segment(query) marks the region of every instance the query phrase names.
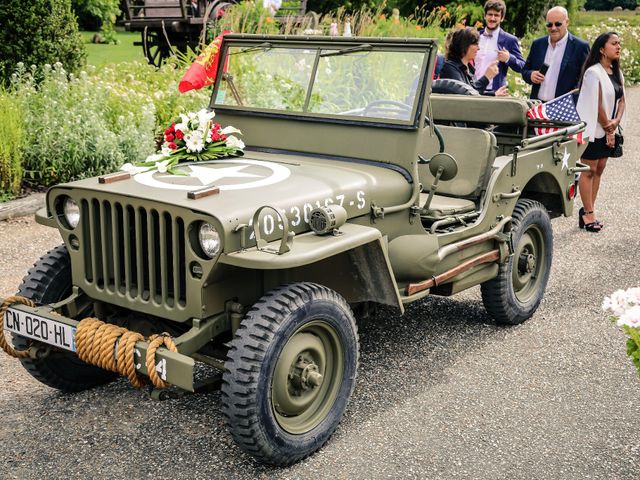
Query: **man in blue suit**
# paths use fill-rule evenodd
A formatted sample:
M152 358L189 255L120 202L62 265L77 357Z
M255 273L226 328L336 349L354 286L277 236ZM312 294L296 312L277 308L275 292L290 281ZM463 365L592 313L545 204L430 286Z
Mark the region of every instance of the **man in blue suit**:
M541 100L545 102L569 92L578 86L583 65L589 53L589 43L569 33L568 28L569 20L567 10L559 5L548 10L546 18L546 27L550 35L533 40L522 74L524 81L532 85L531 98Z
M484 4L485 20L486 28L479 30L480 35L479 50L475 60L476 79L481 79L489 65L497 60L499 71L487 88L487 90L497 92L502 88L506 95L506 77L509 68L517 72L521 72L525 62L520 49L517 37L504 31L500 27L506 13L506 6L504 0L489 0Z

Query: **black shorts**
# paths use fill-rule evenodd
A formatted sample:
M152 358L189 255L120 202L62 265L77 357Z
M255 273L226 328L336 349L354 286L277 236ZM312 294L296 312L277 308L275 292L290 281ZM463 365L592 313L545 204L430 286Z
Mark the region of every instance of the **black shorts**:
M618 157L622 156L622 148L618 155L614 155L614 149L607 146L606 143L606 135L601 138L596 138L593 142L589 142L589 143L581 158L587 160L596 160L606 158Z

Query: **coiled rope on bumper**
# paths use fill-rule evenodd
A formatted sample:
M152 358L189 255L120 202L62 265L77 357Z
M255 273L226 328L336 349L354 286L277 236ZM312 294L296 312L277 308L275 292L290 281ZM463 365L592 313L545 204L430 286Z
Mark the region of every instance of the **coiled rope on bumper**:
M0 347L10 356L20 359L29 357L28 351L24 350L17 350L10 344L6 338L4 330L4 318L7 310L13 303L21 303L30 307L35 307L35 303L29 299L18 295L6 298L0 307Z
M134 388L141 388L145 383L145 377L137 373L135 358L135 344L140 341L145 341L145 337L141 334L116 325L107 323L95 318L89 317L80 321L76 329L76 355L84 362L127 377ZM162 389L166 388L170 385L160 377L155 367L155 356L157 349L163 346L173 352L177 352L177 347L173 339L168 334L164 333L160 335L153 335L146 340L150 343L147 350L145 361L149 379L155 388ZM19 296L13 296L6 298L0 307L0 346L6 353L15 358L24 358L29 357L28 351L15 350L6 339L4 332L4 314L13 303L19 303L35 308L35 303L29 299Z
M76 334L76 352L79 358L85 362L127 377L132 385L136 388L140 388L145 384L144 377L138 374L134 357L135 351L135 346L138 341L145 341L145 337L141 334L116 325L106 323L95 318L85 318L78 324ZM147 339L149 345L147 349L145 363L149 379L155 388L160 389L168 388L169 384L161 378L156 370L155 355L158 348L164 346L172 352L177 352L177 347L173 339L167 334L153 335Z

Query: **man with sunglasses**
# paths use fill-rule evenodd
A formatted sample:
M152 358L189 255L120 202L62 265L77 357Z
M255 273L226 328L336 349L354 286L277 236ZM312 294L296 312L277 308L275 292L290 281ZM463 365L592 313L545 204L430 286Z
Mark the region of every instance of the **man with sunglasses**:
M569 23L568 12L564 7L556 6L548 11L546 17L547 36L533 40L522 74L524 81L532 85L531 98L541 100L545 102L569 92L578 87L581 70L589 52L589 43L569 33L567 29Z

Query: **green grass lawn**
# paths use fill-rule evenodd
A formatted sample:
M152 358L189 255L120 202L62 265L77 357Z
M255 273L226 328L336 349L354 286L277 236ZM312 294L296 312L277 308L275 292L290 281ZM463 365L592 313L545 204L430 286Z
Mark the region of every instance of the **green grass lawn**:
M104 44L95 44L90 42L95 32L84 31L80 33L86 43L87 57L87 63L90 65L99 66L139 60L140 61L145 61L141 46L132 45L134 41L140 41L141 37L139 32L133 32L117 31L117 38L120 43L116 45Z

